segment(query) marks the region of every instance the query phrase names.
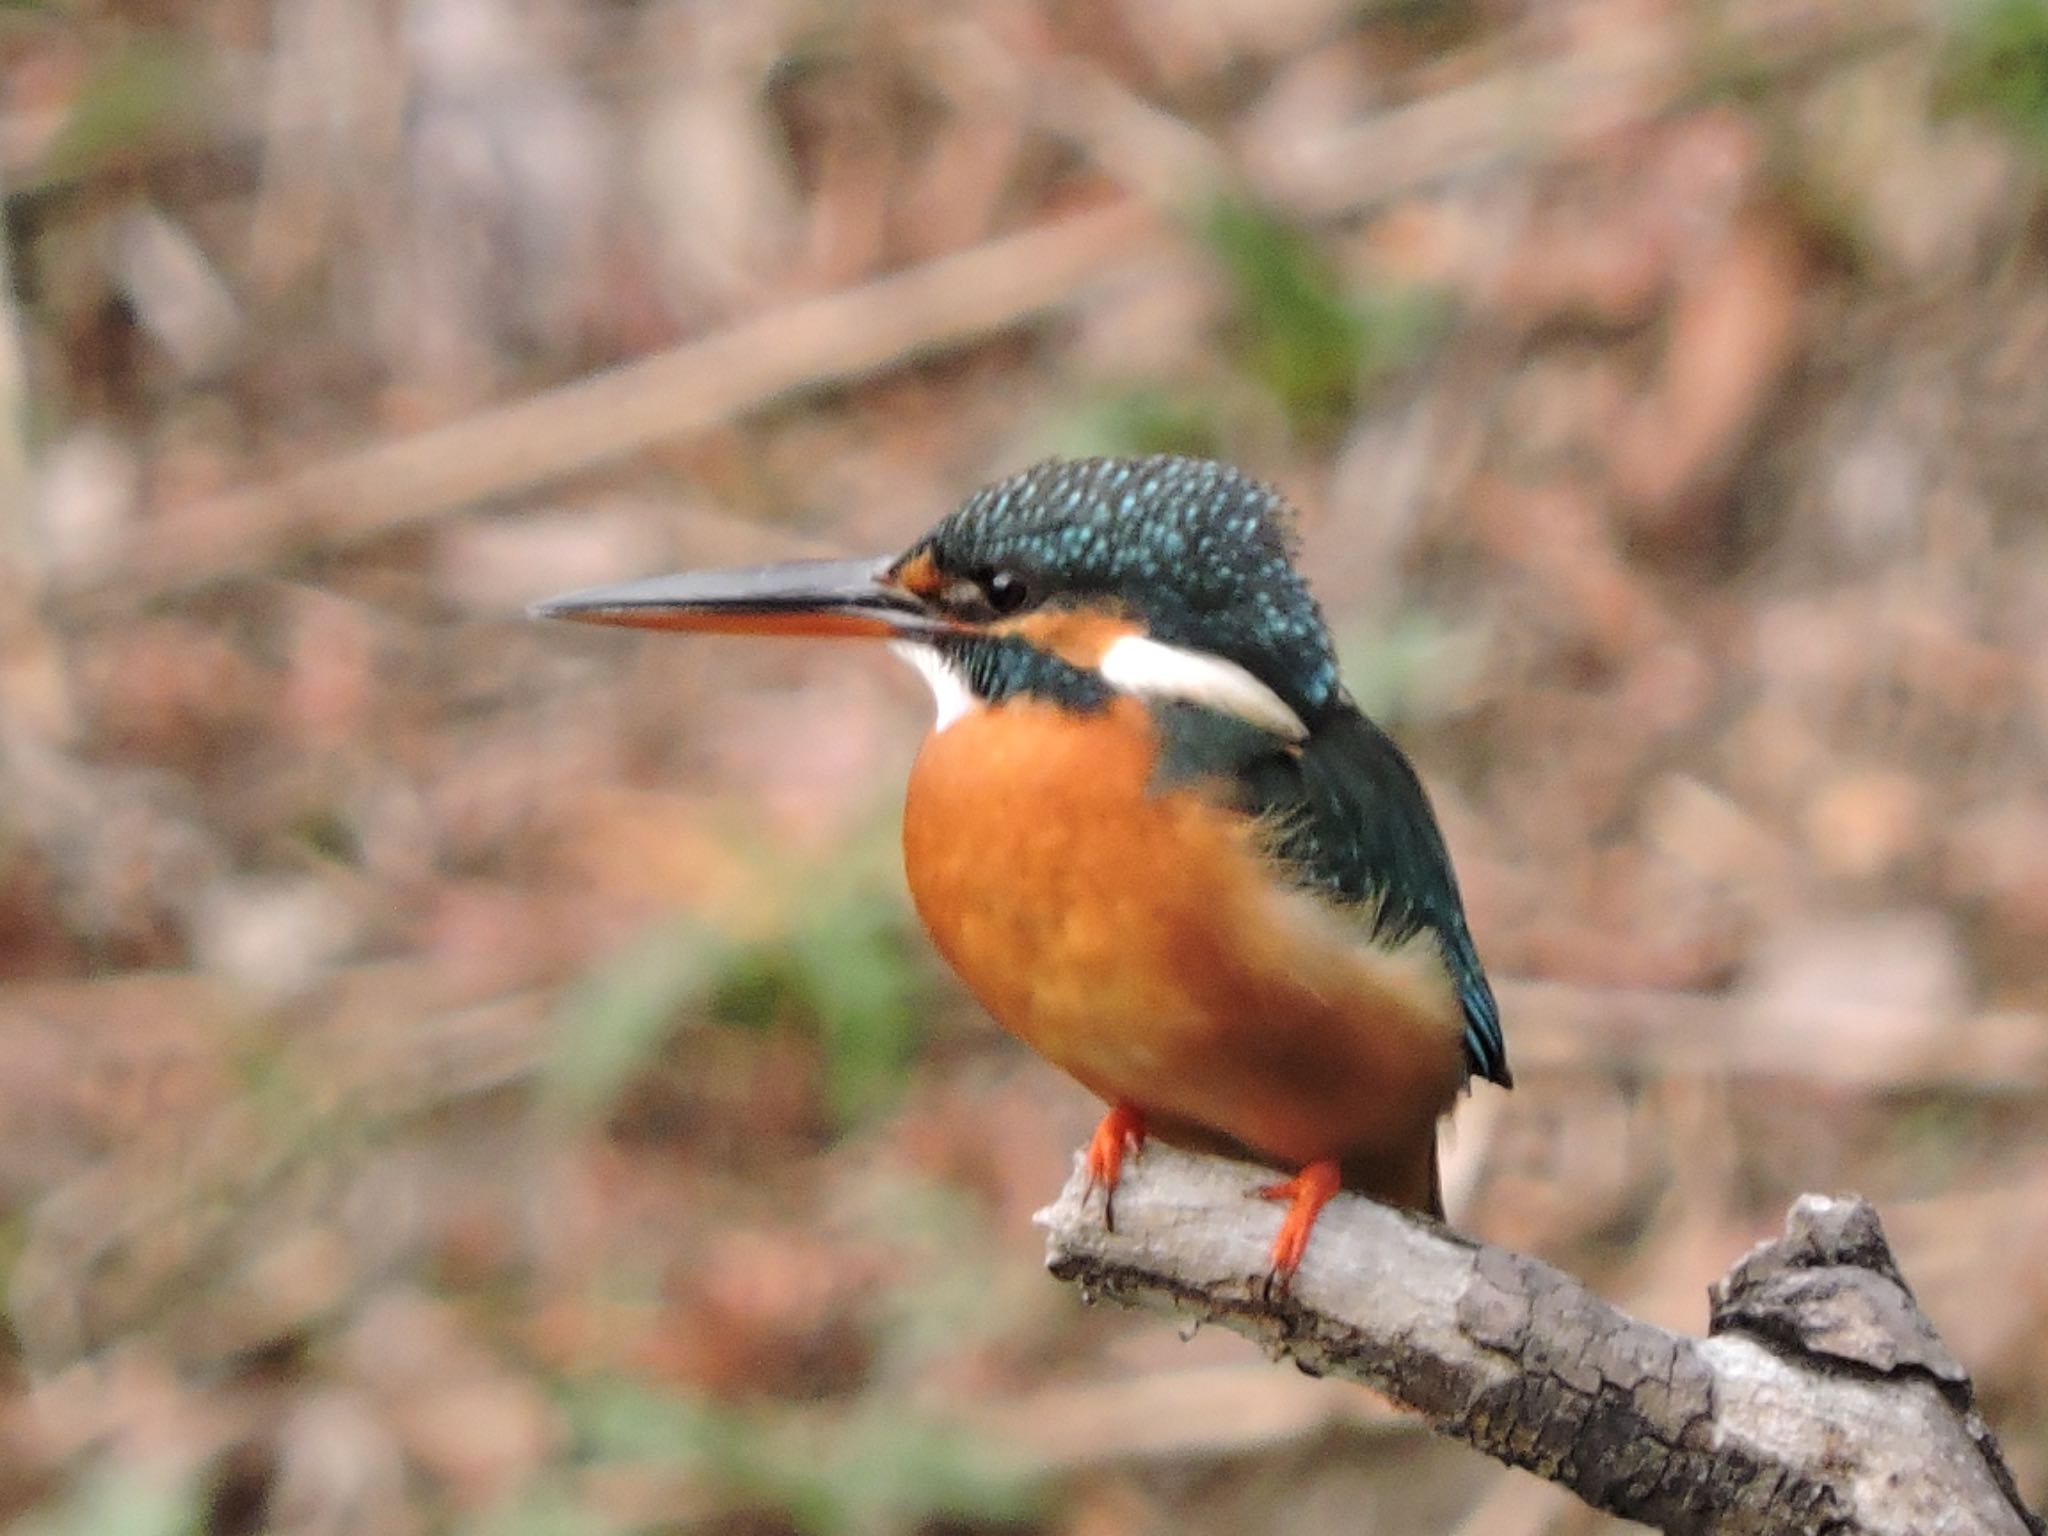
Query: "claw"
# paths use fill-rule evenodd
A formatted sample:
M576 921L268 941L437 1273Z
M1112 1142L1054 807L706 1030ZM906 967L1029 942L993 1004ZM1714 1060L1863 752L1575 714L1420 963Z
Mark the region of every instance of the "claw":
M1113 1200L1127 1149L1134 1158L1141 1155L1146 1133L1143 1111L1120 1101L1112 1107L1099 1123L1089 1142L1086 1157L1089 1191L1102 1188L1105 1229L1115 1232Z
M1268 1301L1285 1295L1302 1261L1318 1214L1341 1186L1341 1173L1334 1159L1307 1164L1295 1177L1260 1188L1257 1192L1262 1199L1287 1202L1289 1206L1273 1243L1265 1293Z

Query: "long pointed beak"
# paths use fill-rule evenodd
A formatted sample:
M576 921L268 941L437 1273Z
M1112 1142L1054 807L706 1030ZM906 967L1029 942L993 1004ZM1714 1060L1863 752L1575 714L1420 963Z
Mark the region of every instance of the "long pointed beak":
M887 578L892 562L886 558L836 561L794 561L761 566L669 575L573 592L531 605L530 616L615 626L716 633L885 638L931 634L951 627L917 596Z

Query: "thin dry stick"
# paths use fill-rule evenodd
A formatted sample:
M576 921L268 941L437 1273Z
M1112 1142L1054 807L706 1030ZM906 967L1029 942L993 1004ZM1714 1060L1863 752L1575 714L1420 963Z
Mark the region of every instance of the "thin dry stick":
M1697 28L1659 15L1647 24L1616 27L1552 60L1517 59L1505 68L1404 104L1245 146L1248 169L1263 195L1305 218L1345 217L1426 187L1569 155L1612 139L1619 127L1651 121L1699 97L1706 58ZM1778 76L1837 66L1870 51L1913 40L1932 25L1936 13L1922 0L1816 0L1795 8L1759 7L1717 18L1714 54Z
M0 792L13 801L16 755L66 741L76 726L75 702L57 638L41 611L42 565L34 521L36 490L29 438L29 386L20 317L17 312L7 249L0 243Z
M2041 1536L2042 1526L2023 1506L1992 1434L1973 1410L1971 1384L1911 1297L1868 1204L1806 1195L1792 1209L1785 1238L1756 1249L1713 1287L1710 1337L1684 1337L1625 1315L1553 1267L1353 1196L1326 1209L1290 1295L1269 1297L1263 1276L1275 1213L1251 1194L1271 1173L1156 1146L1125 1174L1111 1234L1081 1168L1040 1222L1050 1230L1048 1266L1088 1294L1198 1317L1245 1334L1314 1374L1333 1373L1368 1382L1445 1433L1562 1485L1597 1507L1674 1532L1828 1533L1832 1536Z
M806 386L830 384L1014 326L1060 306L1085 280L1167 238L1159 214L1141 198L1066 218L846 290L793 304L644 360L397 441L380 444L158 518L107 585L138 599L261 568L298 552L363 540L455 508L515 493L674 436L728 419ZM1693 78L1669 31L1653 29L1582 59L1505 74L1246 156L1261 194L1311 216L1344 214L1442 179L1532 158L1665 110ZM1195 137L1086 95L1084 79L1054 79L1055 119L1103 152L1150 194L1181 200L1199 193L1170 185L1175 168L1198 185L1217 172ZM1770 20L1730 35L1771 66L1790 69L1909 33L1926 20L1917 0L1829 0L1789 31Z
M159 516L113 579L126 598L145 597L256 569L302 551L360 541L464 505L502 497L751 410L799 388L845 381L910 358L1018 325L1067 301L1092 275L1139 255L1166 231L1155 214L1141 204L1120 202L953 254L855 288L793 303L669 351L414 435L340 456L287 477Z
M1887 1090L1937 1088L2010 1096L2038 1093L2048 1086L2048 1022L2038 1013L2010 1008L1902 1021L1881 1005L1848 998L1801 1012L1798 1029L1786 1028L1783 1010L1746 996L1515 979L1500 984L1504 1006L1510 1002L1517 1023L1517 1070L1727 1074L1785 1077Z

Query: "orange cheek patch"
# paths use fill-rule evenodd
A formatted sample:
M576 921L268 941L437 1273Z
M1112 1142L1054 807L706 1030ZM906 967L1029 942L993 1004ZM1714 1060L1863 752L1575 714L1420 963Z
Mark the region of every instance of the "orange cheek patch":
M890 578L898 586L920 597L931 598L937 595L944 584L944 579L931 552L927 550L920 552L902 564L892 572Z
M1075 666L1090 670L1099 667L1106 652L1117 640L1142 633L1141 626L1119 615L1097 611L1052 608L1037 611L997 626L994 632L1019 635L1037 648L1057 656Z
M565 615L581 622L607 626L698 633L815 638L890 638L899 632L887 622L862 615L843 613L759 613L621 608L593 610Z

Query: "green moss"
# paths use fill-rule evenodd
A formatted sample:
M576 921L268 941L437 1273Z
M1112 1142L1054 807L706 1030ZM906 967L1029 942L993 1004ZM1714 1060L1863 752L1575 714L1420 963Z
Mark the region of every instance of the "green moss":
M72 101L71 111L33 174L10 190L17 191L87 178L127 155L161 150L176 143L195 141L204 134L205 106L212 96L210 60L189 42L169 34L136 33L104 49Z
M1244 201L1223 201L1212 210L1202 232L1229 276L1235 293L1234 315L1226 339L1239 365L1274 397L1295 429L1310 441L1328 440L1343 428L1370 387L1423 354L1445 331L1446 307L1437 296L1418 289L1393 287L1347 293L1335 269L1308 233L1265 209Z
M1483 629L1474 625L1454 626L1428 611L1408 610L1383 623L1343 626L1336 635L1340 666L1359 707L1385 726L1396 727L1428 724L1451 715L1485 670L1488 639Z
M731 1499L781 1512L805 1536L849 1536L918 1529L933 1521L1005 1522L1025 1518L1041 1506L1035 1482L1006 1465L991 1448L938 1421L881 1402L852 1405L838 1414L815 1408L735 1408L622 1381L598 1381L567 1388L564 1407L576 1440L578 1459L595 1468L637 1465L671 1470L694 1485L720 1489Z
M1940 65L1935 101L1939 111L1979 114L2002 126L2036 157L2048 161L2048 4L2042 0L1980 0L1961 9Z
M545 1081L551 1098L576 1114L598 1113L613 1103L629 1082L652 1062L670 1036L693 1016L702 1017L701 1005L731 962L733 947L729 940L694 919L662 921L594 968L563 1000L558 1009Z
M202 1528L201 1496L190 1483L167 1483L112 1464L93 1464L64 1491L12 1528L20 1536L191 1536Z
M895 872L894 812L843 849L780 872L790 893L782 919L767 936L737 939L694 918L663 921L596 967L562 1002L547 1081L556 1100L579 1115L603 1111L656 1057L675 1031L706 1021L755 1028L790 1026L812 1033L819 1045L826 1098L837 1123L848 1127L888 1106L924 1038L928 968Z
M1054 426L1044 450L1047 455L1071 458L1134 456L1169 453L1205 458L1229 457L1227 436L1216 401L1195 390L1165 385L1149 385L1103 394L1084 401Z

